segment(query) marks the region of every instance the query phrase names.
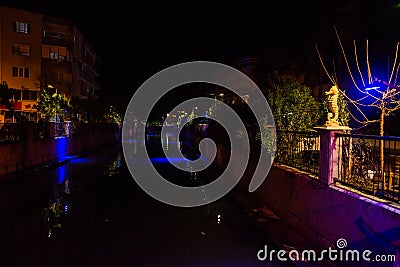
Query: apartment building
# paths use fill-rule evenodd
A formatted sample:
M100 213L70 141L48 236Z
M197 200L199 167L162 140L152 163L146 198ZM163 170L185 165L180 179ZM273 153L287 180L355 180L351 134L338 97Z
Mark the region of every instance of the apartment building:
M71 20L8 7L0 6L0 82L6 82L12 92L12 96L14 112L4 106L0 106L0 123L18 121L23 117L33 120L37 120L39 115L34 107L40 94L43 89L51 90L63 93L70 97L88 98L94 96L99 88L99 68L100 60L98 55L85 37L78 29Z

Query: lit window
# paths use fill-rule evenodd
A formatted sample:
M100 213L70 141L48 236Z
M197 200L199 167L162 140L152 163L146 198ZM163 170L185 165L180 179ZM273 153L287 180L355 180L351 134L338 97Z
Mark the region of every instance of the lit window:
M20 44L14 43L13 46L12 50L13 54L16 54L22 56L30 56L31 54L31 46L29 45L24 44Z
M15 24L15 31L21 33L25 33L25 34L29 33L29 24L24 22L16 21Z
M54 52L50 52L50 58L53 59L58 59L58 54Z
M70 58L70 53L67 49L67 47L45 45L42 46L42 56L43 58L47 58L55 60L59 60L63 61L71 59Z

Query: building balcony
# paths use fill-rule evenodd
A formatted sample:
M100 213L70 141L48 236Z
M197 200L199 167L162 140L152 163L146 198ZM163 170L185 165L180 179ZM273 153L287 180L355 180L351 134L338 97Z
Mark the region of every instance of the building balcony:
M65 68L70 71L72 70L72 62L67 60L57 59L46 58L42 58L42 64L44 64L44 67L48 66L52 66L56 65Z
M72 50L73 46L73 42L72 38L56 38L52 36L46 36L48 37L43 37L42 42L42 44L47 45L52 45L57 46L66 47L70 50Z

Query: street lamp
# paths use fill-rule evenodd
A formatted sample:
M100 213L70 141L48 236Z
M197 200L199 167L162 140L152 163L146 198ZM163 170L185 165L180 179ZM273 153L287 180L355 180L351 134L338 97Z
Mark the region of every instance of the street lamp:
M58 92L57 91L57 87L52 86L54 85L49 84L48 83L47 88L54 89L56 89L56 96ZM57 113L59 112L56 112L56 130L58 127L57 128L58 119L58 114Z
M381 91L377 89L380 89L381 87L381 85L386 86L394 92L395 91L399 89L400 89L398 85L389 84L388 82L381 80L377 78L374 78L371 84L370 83L371 87L366 87L365 90L367 91L371 90L375 90L381 93L384 93Z

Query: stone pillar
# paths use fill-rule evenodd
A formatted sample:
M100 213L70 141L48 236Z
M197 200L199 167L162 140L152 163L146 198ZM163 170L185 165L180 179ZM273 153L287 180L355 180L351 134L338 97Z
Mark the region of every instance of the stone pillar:
M339 178L340 163L341 165L339 154L340 148L340 144L335 136L336 133L342 133L346 130L351 130L351 128L344 126L321 126L317 127L314 127L314 129L320 132L320 149L319 172L319 180L326 185L330 185L334 183L334 178Z

